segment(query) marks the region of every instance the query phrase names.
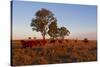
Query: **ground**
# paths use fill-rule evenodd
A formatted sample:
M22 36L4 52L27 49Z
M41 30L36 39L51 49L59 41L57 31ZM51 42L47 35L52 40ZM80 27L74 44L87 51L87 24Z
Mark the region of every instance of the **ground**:
M46 40L47 42L46 44L41 46L42 45L38 45L36 46L23 48L23 46L21 42L21 40L12 40L11 43L12 47L11 48L11 65L15 66L24 65L32 65L47 64L63 63L81 62L94 61L98 60L97 59L97 42L94 40L90 40L87 42L85 42L81 40L63 40L63 42L58 42L58 41L51 43L50 40Z

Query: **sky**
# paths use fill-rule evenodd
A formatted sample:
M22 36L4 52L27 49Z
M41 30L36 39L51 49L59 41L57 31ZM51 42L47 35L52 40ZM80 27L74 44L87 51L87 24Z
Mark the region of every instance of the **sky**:
M71 33L70 34L70 35L65 37L65 38L74 39L82 39L87 38L91 40L96 40L97 38L97 6L91 5L86 5L66 4L50 3L36 2L20 1L13 1L12 10L12 39L28 39L26 38L30 37L34 38L32 37L42 38L41 34L40 32L32 31L32 27L31 29L30 25L32 18L35 18L35 13L42 8L44 8L50 10L54 15L57 19L58 28L59 27L65 26ZM49 38L48 34L46 37L47 38Z

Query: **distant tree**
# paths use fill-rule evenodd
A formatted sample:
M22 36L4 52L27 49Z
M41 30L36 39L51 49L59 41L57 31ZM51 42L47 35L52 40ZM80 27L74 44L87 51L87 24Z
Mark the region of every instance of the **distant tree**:
M88 41L88 39L86 38L84 38L83 42L87 43Z
M57 37L58 36L57 25L57 20L53 21L49 26L49 28L48 32L49 36L53 39Z
M31 39L31 37L28 37L28 39Z
M48 30L48 26L51 22L55 21L55 19L54 14L50 11L46 9L42 8L43 9L38 10L35 15L35 18L32 19L31 26L33 31L36 30L34 31L40 32L43 38L44 39L45 39L45 35L46 35Z
M61 37L63 40L66 35L69 36L70 32L70 31L64 27L60 27L62 28L58 28L58 33L60 38Z
M35 37L33 37L33 39L38 39Z

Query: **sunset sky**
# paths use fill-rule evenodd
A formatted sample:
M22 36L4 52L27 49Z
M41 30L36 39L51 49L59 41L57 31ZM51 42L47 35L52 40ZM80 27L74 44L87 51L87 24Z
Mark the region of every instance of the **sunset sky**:
M12 18L13 16L12 21L12 35L13 39L27 39L29 37L35 37L40 38L42 37L39 31L38 33L34 31L32 31L32 28L30 26L31 20L36 16L34 16L37 11L42 8L48 9L48 10L52 11L57 19L58 23L57 21L59 27L64 26L70 30L71 34L65 38L77 39L81 39L86 38L93 40L96 40L97 38L97 7L92 5L91 6L87 5L80 5L68 4L64 4L50 3L36 2L20 1L13 1L12 11L13 9ZM47 38L49 38L48 34L46 37Z

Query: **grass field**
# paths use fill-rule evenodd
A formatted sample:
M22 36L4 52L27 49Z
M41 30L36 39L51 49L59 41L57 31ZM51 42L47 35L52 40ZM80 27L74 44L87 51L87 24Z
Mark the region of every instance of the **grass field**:
M11 46L12 44L11 51L12 58L11 61L12 59L11 63L13 66L26 65L31 65L44 64L48 64L63 63L67 63L80 62L95 61L97 60L97 41L91 40L87 41L89 42L84 42L81 40L65 40L62 42L61 43L57 41L52 43L51 44L50 40L46 40L47 42L46 44L41 46L42 45L35 45L37 46L23 48L23 46L21 42L21 40L12 40L11 43L12 43Z

